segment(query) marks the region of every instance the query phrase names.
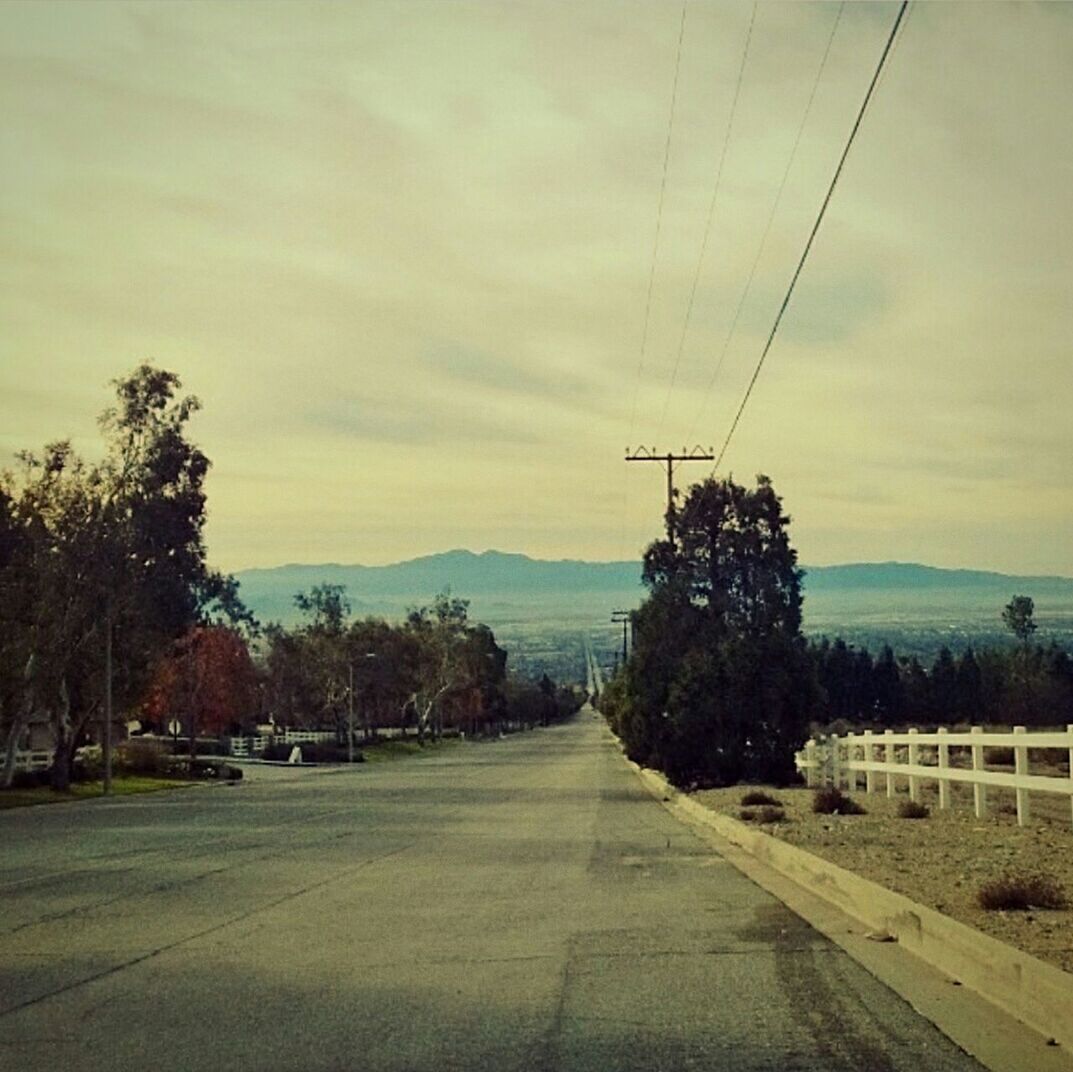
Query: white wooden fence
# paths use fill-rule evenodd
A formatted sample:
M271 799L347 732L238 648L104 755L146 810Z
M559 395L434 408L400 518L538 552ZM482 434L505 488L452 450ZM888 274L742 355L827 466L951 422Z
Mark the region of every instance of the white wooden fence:
M338 735L333 731L320 731L289 729L285 729L282 735L282 740L287 744L318 743L335 742Z
M20 750L15 751L14 770L27 772L47 770L52 765L53 753L49 750Z
M227 742L229 754L238 758L247 758L263 754L266 748L272 741L271 736L258 735L231 736L223 739Z
M794 759L810 787L827 784L857 790L863 773L866 792L876 792L878 776L883 776L887 797L894 797L898 778L907 780L910 800L919 801L921 783L927 779L938 782L939 808L950 807L950 785L955 782L973 785L975 816L982 818L987 815L987 786L1010 788L1015 791L1018 824L1024 826L1030 819L1029 791L1069 796L1073 820L1073 723L1063 732L1028 732L1024 726L1014 727L1012 732L990 733L977 726L966 732L950 732L941 728L927 735L910 728L905 734L893 732L833 735L821 741L810 740ZM1066 778L1030 773L1029 752L1042 749L1068 751L1069 769ZM987 770L986 751L999 748L1013 749L1014 772ZM962 767L951 763L951 748L958 749L958 759L968 750L972 767Z

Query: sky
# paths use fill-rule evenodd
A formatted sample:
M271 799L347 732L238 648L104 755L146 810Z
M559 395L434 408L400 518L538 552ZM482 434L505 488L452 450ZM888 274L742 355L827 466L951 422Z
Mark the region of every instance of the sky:
M0 457L67 436L90 458L100 449L95 417L110 402L109 382L147 360L176 372L203 404L190 433L212 460L207 537L212 564L227 570L292 562L386 563L457 547L519 551L541 558L633 559L661 528L665 480L658 465L626 465L625 447L721 447L817 213L897 10L896 4L688 2L614 2L63 3L7 1L0 16ZM1073 362L1073 212L1073 8L1067 5L913 3L778 334L718 473L744 482L768 473L792 518L791 538L805 564L897 560L1025 573L1073 574ZM710 474L711 464L689 463L676 476L681 487Z

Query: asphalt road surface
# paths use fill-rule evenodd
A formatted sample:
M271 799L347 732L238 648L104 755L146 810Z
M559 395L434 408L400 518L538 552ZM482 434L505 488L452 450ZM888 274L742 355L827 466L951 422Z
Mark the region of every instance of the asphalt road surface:
M713 853L645 793L595 716L586 711L570 725L450 749L414 760L329 773L294 771L283 777L130 798L0 812L0 1068L30 1070L437 1070L818 1070L962 1072L980 1067L834 946Z

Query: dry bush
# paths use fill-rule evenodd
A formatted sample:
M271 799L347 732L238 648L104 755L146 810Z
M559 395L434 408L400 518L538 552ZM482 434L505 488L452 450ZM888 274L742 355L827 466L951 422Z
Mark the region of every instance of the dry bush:
M752 790L747 792L742 796L741 803L744 806L761 806L766 805L781 808L783 803L762 790Z
M920 819L927 818L930 814L930 809L922 803L910 800L905 800L900 803L896 812L900 818L911 819Z
M1027 910L1031 908L1064 909L1068 903L1063 889L1053 877L1042 874L1008 874L981 887L978 893L978 903L986 910Z
M865 814L865 809L855 801L848 797L839 789L833 785L815 790L813 800L813 812L819 814L829 814L854 815Z

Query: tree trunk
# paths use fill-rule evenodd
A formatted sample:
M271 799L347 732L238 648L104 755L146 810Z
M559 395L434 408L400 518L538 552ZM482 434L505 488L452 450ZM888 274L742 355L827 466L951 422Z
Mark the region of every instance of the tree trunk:
M4 759L2 771L0 775L0 788L10 788L15 771L15 767L18 745L28 721L29 702L21 710L13 714L5 743Z
M51 786L54 791L66 792L70 785L70 748L71 736L70 713L70 699L65 676L60 681L58 702L53 719L55 734L55 747L51 772Z
M30 719L34 704L33 675L36 658L31 652L23 670L23 696L21 708L14 714L5 747L4 765L0 784L4 788L9 788L12 784L19 741Z

